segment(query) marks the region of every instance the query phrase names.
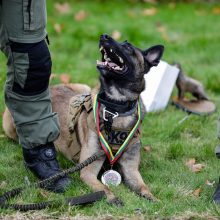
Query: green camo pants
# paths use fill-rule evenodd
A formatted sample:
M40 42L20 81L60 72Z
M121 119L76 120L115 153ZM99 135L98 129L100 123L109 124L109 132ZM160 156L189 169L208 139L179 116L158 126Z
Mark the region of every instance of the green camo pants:
M0 48L7 57L7 79L5 85L5 102L13 117L19 138L20 144L25 148L32 148L56 140L59 135L59 126L57 114L52 112L50 96L48 87L52 64L50 54L45 40L46 34L45 25L46 27L46 0L0 0Z

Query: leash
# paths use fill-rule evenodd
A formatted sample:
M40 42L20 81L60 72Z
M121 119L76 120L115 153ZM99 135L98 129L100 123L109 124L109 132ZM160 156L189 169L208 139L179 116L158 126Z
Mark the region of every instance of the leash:
M63 201L58 200L43 202L27 204L11 204L9 203L10 199L11 199L17 196L28 187L25 185L26 186L18 187L6 192L2 195L0 197L0 208L5 209L13 209L21 211L38 210L39 210L51 207L59 206L63 204ZM47 179L38 182L33 184L34 187L44 187L56 180L69 174L71 174L77 171L79 171L93 162L106 154L102 151L99 151L81 163L76 165L75 167L72 167L57 174ZM105 197L105 192L103 191L99 191L97 192L96 192L77 197L66 198L64 202L66 204L71 205L69 206L79 205L83 205L93 203L100 200Z

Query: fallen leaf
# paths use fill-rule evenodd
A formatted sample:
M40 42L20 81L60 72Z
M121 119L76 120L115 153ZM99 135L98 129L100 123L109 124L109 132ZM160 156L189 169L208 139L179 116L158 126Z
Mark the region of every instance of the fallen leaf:
M127 13L129 17L133 18L136 17L136 12L133 10L129 10Z
M195 161L195 159L193 158L191 159L189 159L185 164L192 172L196 173L201 171L205 166L204 164L198 164L200 163L196 164Z
M158 3L157 0L144 0L145 3L156 4Z
M84 20L87 16L88 14L83 10L81 10L75 14L74 18L76 21L80 21Z
M66 2L64 3L56 3L54 6L57 11L61 14L68 14L70 11L70 5Z
M121 34L118 30L114 30L112 33L112 38L116 40L119 40L121 38Z
M201 192L201 187L197 189L193 192L193 194L195 197L199 197Z
M186 163L185 162L186 166L190 167L194 165L195 163L195 158L191 158L193 159L189 159Z
M61 24L57 23L54 24L54 29L57 34L60 34L62 32L63 26L62 28Z
M156 24L157 31L161 33L163 39L167 41L171 40L170 39L168 34L167 31L166 27L162 25L159 23Z
M172 2L168 4L169 8L174 9L176 7L176 3Z
M41 196L45 198L48 198L50 194L49 193L48 191L44 190L41 189L40 192Z
M65 84L69 83L71 79L71 78L69 74L64 74L66 73L60 75L60 81Z
M152 16L156 15L157 11L158 11L157 8L153 8L155 7L151 8L145 9L143 11L143 15L146 16Z
M212 9L212 13L215 14L219 15L220 13L220 7L215 7Z
M163 26L158 26L157 28L158 32L162 33L166 33L167 31L165 27Z
M212 187L214 187L215 181L210 182L207 178L207 180L205 182L206 185Z
M145 152L150 153L152 150L151 146L144 146L144 148L143 148Z
M6 187L7 186L7 182L5 181L1 181L0 184L0 188L2 189Z
M191 169L193 173L194 172L197 173L195 172L199 172L204 168L204 164L194 164Z

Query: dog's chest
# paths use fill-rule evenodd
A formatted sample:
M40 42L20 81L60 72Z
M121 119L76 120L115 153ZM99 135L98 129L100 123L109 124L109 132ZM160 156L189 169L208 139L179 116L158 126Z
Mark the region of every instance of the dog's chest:
M120 117L120 116L113 119L113 122L111 126L111 129L109 130L106 129L106 123L102 118L100 121L101 126L101 131L106 140L111 148L113 152L116 152L125 141L128 136L130 133L135 123L136 117L135 115L130 115L132 116Z

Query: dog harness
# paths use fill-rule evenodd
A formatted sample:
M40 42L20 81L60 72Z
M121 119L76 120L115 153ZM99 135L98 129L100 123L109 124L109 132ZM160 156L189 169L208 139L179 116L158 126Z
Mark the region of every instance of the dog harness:
M141 120L141 105L139 100L137 109L138 115L138 119L136 123L128 135L123 143L118 150L115 155L113 155L112 150L102 133L100 129L100 117L99 115L101 103L97 100L98 95L96 95L94 100L93 109L94 118L96 125L98 135L100 143L107 156L109 160L111 165L113 165L119 158L124 151L128 144L135 134L140 124Z
M111 165L112 165L117 161L124 151L129 144L135 143L140 140L140 128L141 122L143 118L141 109L141 105L140 101L129 102L124 105L122 109L118 108L122 105L118 104L114 105L104 99L104 96L99 94L95 96L93 100L91 94L82 94L74 96L70 101L69 106L68 123L69 131L74 137L76 127L80 116L82 112L86 111L87 115L87 119L88 125L93 131L97 133L101 147L105 152L108 158ZM119 111L118 116L125 117L130 115L134 115L138 114L138 119L136 123L133 128L122 129L112 126L113 121L115 113L115 105ZM102 117L100 117L101 104L102 106ZM91 113L93 109L93 115Z

